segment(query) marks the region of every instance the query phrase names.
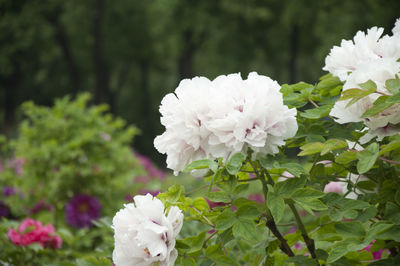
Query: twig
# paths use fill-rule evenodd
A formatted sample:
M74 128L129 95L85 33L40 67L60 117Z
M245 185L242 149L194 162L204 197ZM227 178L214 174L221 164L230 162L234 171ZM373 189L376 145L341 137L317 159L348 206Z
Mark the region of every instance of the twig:
M400 162L398 161L391 160L380 156L380 157L377 158L381 160L389 163L392 164L400 165Z

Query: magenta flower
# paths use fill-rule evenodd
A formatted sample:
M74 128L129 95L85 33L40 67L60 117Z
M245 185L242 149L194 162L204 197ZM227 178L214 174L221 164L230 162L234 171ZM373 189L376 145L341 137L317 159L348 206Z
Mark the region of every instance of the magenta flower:
M39 212L43 210L52 211L54 211L54 206L50 204L45 202L46 201L40 200L42 201L37 202L31 210L30 210L32 214L38 213Z
M100 218L101 204L97 198L86 194L82 194L76 196L70 200L67 204L65 208L65 214L67 223L71 226L78 228L88 227L92 226L92 221Z
M9 207L4 203L1 200L0 203L0 218L3 217L10 218L11 216L11 211Z
M265 202L264 197L260 194L252 194L247 197L249 198L247 199L252 200L258 203L263 203Z
M136 157L138 158L140 163L144 168L148 174L151 178L157 178L164 179L166 178L166 174L162 171L155 167L152 161L147 157L138 153L135 153Z
M376 251L372 252L370 251L372 244L369 244L368 246L363 249L364 250L368 251L366 252L371 252L374 260L378 260L381 259L383 252L385 251L389 253L387 250L383 249ZM375 243L375 240L373 240L372 243Z
M17 230L10 228L7 234L9 238L15 245L22 246L27 246L33 243L38 243L45 247L50 247L54 249L61 247L62 243L62 239L57 235L55 235L55 231L54 227L50 224L43 226L41 222L34 220L30 218L27 218L23 221L22 221Z
M14 187L4 186L3 189L3 195L6 197L8 197L12 195L15 195L15 189Z

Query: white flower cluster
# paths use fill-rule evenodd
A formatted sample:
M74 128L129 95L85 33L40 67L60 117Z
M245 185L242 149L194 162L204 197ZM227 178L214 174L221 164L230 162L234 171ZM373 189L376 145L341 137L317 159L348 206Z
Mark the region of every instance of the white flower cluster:
M383 28L374 27L368 30L366 34L359 30L353 40L342 40L340 47L335 46L331 49L330 54L326 57L324 70L328 71L344 82L343 91L354 88L360 88L359 84L372 80L377 86L377 92L364 97L353 105L347 106L351 99L336 102L330 114L331 116L335 117L338 123L359 122L363 121L369 130L362 140L365 142L372 138L377 136L379 140L386 136L394 135L399 133L400 113L400 106L397 104L386 110L372 117L365 118L361 118L362 114L373 106L373 102L381 95L392 95L385 87L386 80L395 78L400 73L400 62L398 62L400 55L400 19L398 19L395 26L392 31L392 36L387 35L381 36L383 32Z
M134 203L126 204L124 208L117 212L113 219L113 223L115 246L113 253L113 261L116 266L120 266L141 265L141 266L152 265L169 266L173 266L178 254L175 248L176 237L181 229L183 221L183 215L180 209L174 206L170 208L166 217L163 203L158 199L149 194L144 196L140 195L134 197Z
M284 140L293 136L297 133L296 109L290 109L283 104L283 100L279 84L268 77L252 72L245 81L239 74L222 75L211 81L204 77L196 77L192 79L186 79L181 81L175 92L167 95L163 98L160 106L161 122L167 130L153 141L158 152L167 154L167 165L176 174L192 161L204 158L221 158L227 159L235 153L240 152L246 153L248 147L256 153L269 154L278 153L278 147L285 144Z

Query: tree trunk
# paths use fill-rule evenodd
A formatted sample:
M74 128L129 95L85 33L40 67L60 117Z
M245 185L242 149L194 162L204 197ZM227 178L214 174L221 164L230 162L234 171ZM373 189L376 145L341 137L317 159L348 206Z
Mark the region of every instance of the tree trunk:
M55 11L48 14L46 16L47 19L54 28L54 38L56 42L60 47L66 62L68 71L73 88L72 89L73 93L76 94L81 90L81 78L79 69L77 64L73 56L72 51L70 46L70 42L66 31L64 27L60 22L61 7L57 7Z
M297 59L299 40L298 42L299 34L299 28L297 24L296 24L292 26L290 37L290 49L289 70L289 83L292 84L296 82L297 73L297 69L296 65L297 63Z

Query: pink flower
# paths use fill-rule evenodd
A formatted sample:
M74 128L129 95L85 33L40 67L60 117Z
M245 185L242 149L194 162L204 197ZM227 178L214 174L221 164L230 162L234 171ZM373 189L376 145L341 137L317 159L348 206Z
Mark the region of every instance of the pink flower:
M40 221L36 221L30 218L26 218L20 225L17 230L10 228L7 234L9 238L15 245L20 246L27 246L33 243L40 243L43 247L60 248L62 244L62 240L59 236L55 235L55 231L54 227L50 224L43 226Z
M330 182L324 187L324 192L326 193L331 192L339 194L343 194L343 182L339 182L334 181Z

